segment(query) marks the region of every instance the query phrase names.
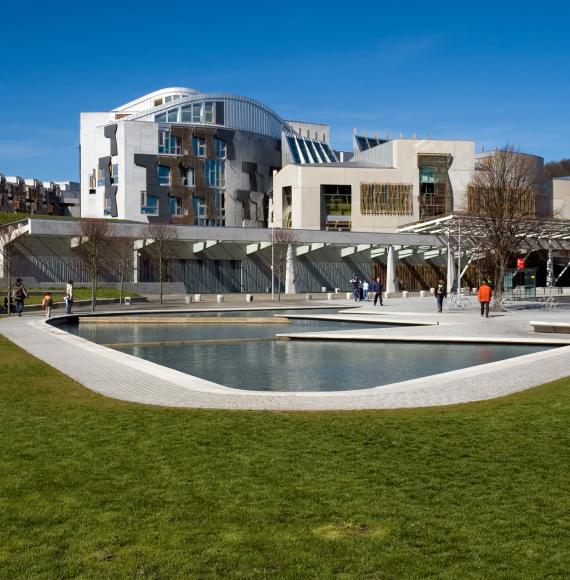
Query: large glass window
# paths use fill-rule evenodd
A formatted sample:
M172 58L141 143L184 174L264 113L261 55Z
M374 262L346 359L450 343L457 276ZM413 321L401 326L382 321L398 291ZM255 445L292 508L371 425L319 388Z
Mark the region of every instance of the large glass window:
M220 139L216 138L215 141L215 149L216 157L219 159L225 159L227 154L227 147L226 142Z
M166 122L167 120L167 115L166 113L162 113L161 114L157 114L154 118L155 122L162 123Z
M194 225L203 226L225 226L225 194L221 191L216 191L214 195L214 206L215 216L212 218L208 218L207 201L196 196L192 196L192 206L194 218Z
M198 137L192 137L192 144L195 156L200 157L206 157L206 144L205 139Z
M173 110L169 110L167 114L167 121L170 122L177 122L178 120L178 109L171 109Z
M209 187L225 187L225 163L223 160L215 159L207 159L205 163L205 169L206 185Z
M181 153L181 139L175 136L168 130L159 130L159 141L158 150L159 154L180 155Z
M368 183L361 183L360 209L362 215L413 215L412 195L413 186L410 184Z
M351 186L347 185L321 185L322 205L324 213L321 217L321 228L328 230L349 231L351 228L351 215L352 203Z
M440 155L420 154L418 157L419 179L420 183L419 208L419 215L420 219L428 219L449 213L453 210L453 195L451 185L448 174L448 170L452 160L450 155Z
M167 166L158 165L158 180L160 185L170 185L170 168Z
M150 215L158 215L158 196L148 195L146 191L141 191L141 214Z

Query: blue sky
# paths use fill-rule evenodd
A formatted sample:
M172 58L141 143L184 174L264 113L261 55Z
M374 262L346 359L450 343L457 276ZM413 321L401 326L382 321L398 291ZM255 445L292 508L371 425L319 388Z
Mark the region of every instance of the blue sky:
M547 161L570 157L570 84L567 27L570 20L570 3L563 0L538 2L502 0L419 2L414 1L338 2L225 2L134 2L46 1L18 2L10 0L2 6L3 35L0 56L0 173L57 180L78 179L79 112L108 110L141 95L165 86L185 86L210 91L232 92L259 99L283 117L331 124L331 139L334 147L351 149L353 127L372 133L424 137L476 140L478 149L512 144L527 152L542 155Z

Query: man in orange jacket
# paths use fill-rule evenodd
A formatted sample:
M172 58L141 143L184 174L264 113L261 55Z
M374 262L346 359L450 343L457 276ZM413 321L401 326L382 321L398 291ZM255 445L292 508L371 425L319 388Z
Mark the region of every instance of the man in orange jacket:
M480 302L481 308L481 316L489 317L489 306L492 294L492 290L487 281L484 281L478 290L478 298Z

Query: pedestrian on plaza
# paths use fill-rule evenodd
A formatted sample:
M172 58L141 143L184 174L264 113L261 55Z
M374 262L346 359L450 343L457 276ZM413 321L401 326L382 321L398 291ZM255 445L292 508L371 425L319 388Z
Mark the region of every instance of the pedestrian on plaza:
M437 302L438 312L441 313L443 306L443 302L447 294L447 289L445 284L443 280L439 280L438 284L435 291L435 295Z
M363 297L365 301L368 301L369 299L369 282L366 280L364 280L362 284L363 293Z
M16 314L21 318L24 307L24 300L28 297L28 293L21 279L22 278L17 278L16 283L12 292L12 297L15 303Z
M487 319L489 316L489 307L492 294L492 289L487 281L483 281L481 285L478 290L478 298L480 302L481 308L481 317L485 316Z
M380 279L380 277L377 277L372 286L372 290L374 293L374 305L375 307L378 301L379 301L381 306L383 306L383 301L382 296L383 288L382 283Z
M350 281L351 284L353 289L353 293L355 301L359 301L360 297L359 282L358 275L357 277L356 273Z
M45 308L46 314L46 318L50 319L51 315L51 311L53 304L53 300L50 292L47 292L43 298L42 305L43 308Z
M66 296L64 299L67 314L71 314L71 310L73 305L73 281L69 280L66 287Z

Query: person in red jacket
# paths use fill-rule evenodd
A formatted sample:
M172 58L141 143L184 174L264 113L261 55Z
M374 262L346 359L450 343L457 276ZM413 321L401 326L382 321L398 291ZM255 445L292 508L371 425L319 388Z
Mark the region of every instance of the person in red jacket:
M484 281L478 290L478 298L480 302L481 308L481 316L489 317L489 306L492 294L492 290L487 281Z

